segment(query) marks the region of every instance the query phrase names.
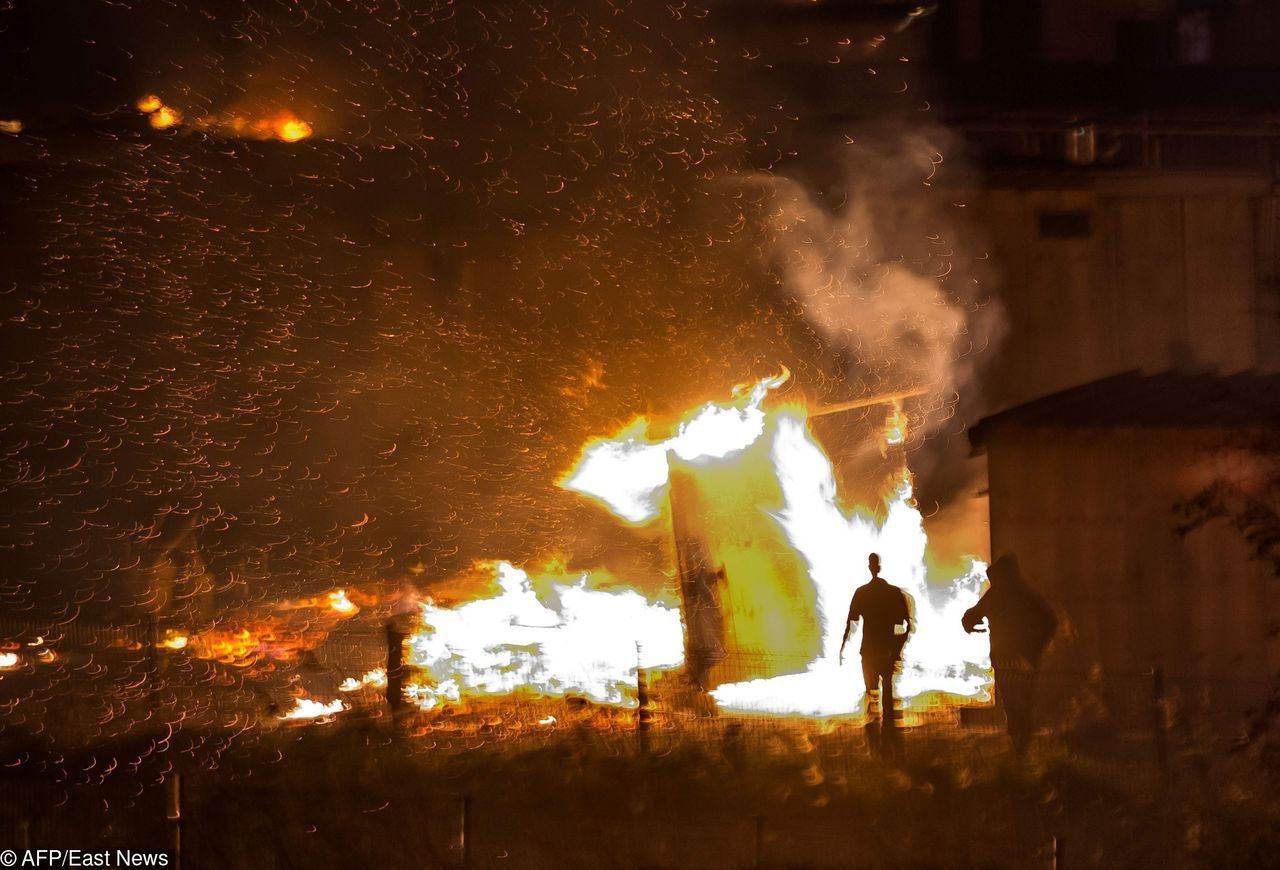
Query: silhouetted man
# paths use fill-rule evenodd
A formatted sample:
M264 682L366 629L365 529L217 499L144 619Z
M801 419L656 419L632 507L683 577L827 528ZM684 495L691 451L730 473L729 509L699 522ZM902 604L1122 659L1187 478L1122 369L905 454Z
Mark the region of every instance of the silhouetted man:
M1016 752L1024 752L1032 732L1032 714L1037 670L1042 656L1057 628L1057 620L1052 609L1042 596L1025 584L1021 576L1017 557L1011 554L1000 557L988 570L989 587L977 604L963 614L962 623L967 632L975 632L983 618L988 622L997 702L1004 708L1008 732Z
M903 647L913 627L910 603L906 593L879 576L880 560L878 554L871 553L868 560L872 580L856 590L852 599L840 652L841 659L855 620L863 619L861 649L862 667L867 696L867 712L872 715L875 702L879 701L882 732L894 727L894 695L893 678L898 668Z

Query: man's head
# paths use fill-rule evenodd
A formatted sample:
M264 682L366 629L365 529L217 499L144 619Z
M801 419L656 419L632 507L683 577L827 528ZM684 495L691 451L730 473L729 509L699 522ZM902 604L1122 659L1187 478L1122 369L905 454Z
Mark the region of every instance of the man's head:
M879 555L873 552L874 553L869 554L868 561L870 571L873 577L878 577L881 565Z

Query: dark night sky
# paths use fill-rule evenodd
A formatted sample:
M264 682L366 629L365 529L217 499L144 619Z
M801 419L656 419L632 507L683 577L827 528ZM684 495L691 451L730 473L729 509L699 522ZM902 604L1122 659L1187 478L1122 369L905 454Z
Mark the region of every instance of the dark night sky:
M24 121L21 135L0 135L0 201L4 202L0 310L4 374L0 423L2 597L17 610L129 613L147 585L145 567L164 542L185 538L211 568L224 604L399 577L420 561L433 579L485 558L523 559L567 552L585 566L612 560L613 520L554 484L589 436L609 433L636 413L671 414L727 393L733 384L791 367L797 389L814 399L836 399L910 377L885 358L861 358L818 337L775 269L768 186L753 182L763 172L789 172L819 180L840 173L799 149L815 114L769 63L772 46L724 25L735 17L690 6L584 0L544 7L523 3L23 2L0 12L4 51L0 117ZM263 118L285 109L313 123L316 135L297 144L247 138L231 131L229 117ZM132 104L150 92L183 111L184 125L153 131ZM871 105L894 106L896 83L865 74L851 80Z

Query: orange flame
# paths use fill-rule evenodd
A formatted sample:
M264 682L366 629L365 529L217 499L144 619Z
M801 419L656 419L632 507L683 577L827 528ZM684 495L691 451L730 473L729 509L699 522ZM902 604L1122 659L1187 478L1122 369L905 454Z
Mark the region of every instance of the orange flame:
M692 549L676 558L715 575L716 607L724 621L723 655L754 653L777 663L756 672L783 675L736 683L724 682L733 669L715 671L713 696L720 706L826 716L858 711L857 654L838 656L849 598L867 576L857 568L871 551L881 553L885 576L915 597L917 633L906 646L899 695L922 704L940 695L979 697L991 680L984 638L964 634L959 615L976 600L986 565L974 560L969 574L947 586L931 586L926 576L926 538L906 467L880 510L841 508L832 463L809 430L806 411L798 406L765 412L762 400L783 379L771 379L744 390L735 402L708 404L687 416L670 438L652 439L642 417L613 437L591 440L560 485L594 499L628 525L644 525L664 516L680 524L675 535ZM423 708L524 689L557 696L572 691L611 705L634 706L635 645L654 659L642 667L669 667L683 659L677 614L661 602L639 598L624 605L567 578L551 581L552 592L540 596L527 573L506 562L494 566L501 593L446 609L429 602L423 607L423 628L410 639L409 662L422 670L407 692ZM675 466L690 497L680 518L665 506ZM891 445L905 440L905 416L896 404L882 438ZM620 639L626 642L609 656L599 652ZM684 612L687 631L716 631L692 624Z
M156 94L148 94L139 100L136 104L137 109L147 115L150 126L154 129L160 130L169 128L181 123L183 117L181 112L175 108L167 105Z

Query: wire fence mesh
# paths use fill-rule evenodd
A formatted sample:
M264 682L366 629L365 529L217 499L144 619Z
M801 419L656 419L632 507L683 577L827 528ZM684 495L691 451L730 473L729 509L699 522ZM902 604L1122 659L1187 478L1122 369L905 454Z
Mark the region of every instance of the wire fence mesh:
M167 843L173 835L163 790L181 782L183 849L218 856L217 867L348 866L396 841L387 866L495 866L757 867L852 866L1049 867L1063 855L1063 841L1087 839L1103 820L1066 824L1052 815L1055 804L1017 778L982 792L980 769L998 767L1009 754L998 685L968 699L936 693L906 698L897 715L900 756L890 759L874 717L860 710L836 716L797 716L763 702L750 709L722 710L678 671L636 671L624 702L616 706L528 688L392 715L380 686L341 692L342 682L384 661L387 636L377 629L348 629L301 655L237 666L155 646L151 628L136 634L96 631L18 638L19 662L0 673L0 841L17 845ZM1164 674L1158 667L1127 673L1047 667L1035 674L1033 758L1066 758L1127 783L1157 783L1207 751L1229 747L1272 684L1223 676ZM283 718L296 696L344 700L344 712L297 723ZM797 670L797 662L725 661L721 673ZM861 673L849 665L843 687L856 708L862 696Z

